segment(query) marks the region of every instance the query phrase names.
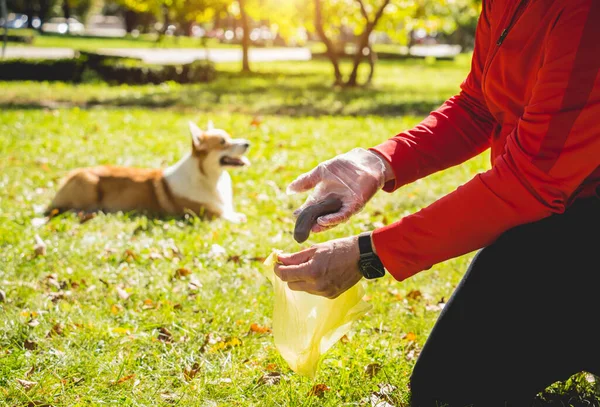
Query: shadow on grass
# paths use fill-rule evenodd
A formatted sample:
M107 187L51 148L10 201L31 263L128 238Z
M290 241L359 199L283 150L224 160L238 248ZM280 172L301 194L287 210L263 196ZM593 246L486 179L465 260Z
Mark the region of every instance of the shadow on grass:
M441 105L445 99L438 95L426 91L394 89L387 90L377 87L339 89L320 82L320 76L298 75L273 80L276 75L252 75L245 81L237 78L229 80L225 77L212 84L179 86L173 88L156 86L142 88L142 92L136 90L121 92L116 96L109 85L104 93L90 95L72 102L68 97L57 97L52 100L42 100L30 99L25 101L7 102L0 102L0 110L21 110L77 107L82 108L129 108L133 107L153 109L183 109L192 108L207 111L232 112L260 115L278 115L295 117L318 116L363 116L372 115L392 117L406 115L424 116Z

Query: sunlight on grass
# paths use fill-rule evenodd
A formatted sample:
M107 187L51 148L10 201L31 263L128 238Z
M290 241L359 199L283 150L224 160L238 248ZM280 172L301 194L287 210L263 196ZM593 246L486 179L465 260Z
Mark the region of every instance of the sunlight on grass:
M443 305L463 274L471 254L435 266L400 284L389 277L364 284L373 309L355 324L349 335L326 354L315 382L292 373L276 350L269 330L273 298L271 286L262 273L263 261L273 248L289 251L300 249L292 237L293 211L305 197L285 195L286 184L318 163L357 146L368 147L418 123L429 109L457 90L468 66L461 62L429 66L426 62L382 63L373 88L339 93L326 85L330 77L328 63L255 65L258 73L243 78L226 72L216 83L202 86L108 86L104 84L0 83L0 151L0 399L10 406L45 405L66 406L103 405L260 406L359 405L382 388L392 389L389 401L399 406L408 401L407 381L415 359ZM45 224L40 213L55 193L59 179L74 167L102 164L163 167L175 162L189 149L188 119L203 126L210 120L236 137L249 138L251 167L232 171L236 210L246 214L249 222L237 226L221 220L203 221L192 216L184 219L158 219L132 214L100 215L83 223L76 214L64 214ZM362 232L394 221L438 199L489 166L487 152L462 165L433 175L390 194L380 193L348 223L310 238L304 245ZM315 384L321 384L322 397L308 395ZM36 249L36 235L45 243Z

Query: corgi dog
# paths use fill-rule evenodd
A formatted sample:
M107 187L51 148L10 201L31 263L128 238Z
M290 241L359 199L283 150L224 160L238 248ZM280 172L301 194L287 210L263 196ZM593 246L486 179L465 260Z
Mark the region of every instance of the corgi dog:
M227 169L248 166L250 161L244 155L251 145L246 139L234 139L224 130L215 128L210 121L206 130L201 130L194 122L188 122L192 140L191 150L175 164L166 168L140 168L109 166L101 166L76 169L67 174L60 184L58 191L47 209L45 214L50 215L70 210L86 212L143 212L158 215L167 215L180 216L191 210L195 215L221 218L237 223L246 221L245 215L234 211L231 178Z

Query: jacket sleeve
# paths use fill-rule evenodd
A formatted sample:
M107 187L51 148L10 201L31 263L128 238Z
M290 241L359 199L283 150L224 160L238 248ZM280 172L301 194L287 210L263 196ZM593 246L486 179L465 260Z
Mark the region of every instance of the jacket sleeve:
M461 85L460 93L446 101L441 107L431 113L417 126L394 137L371 149L377 152L390 163L396 178L384 186L384 191L391 192L402 186L436 172L461 163L479 154L489 147L489 138L496 123L488 109L481 91L481 78L490 43L490 24L488 18L488 1L484 0L476 32L476 38L470 72Z
M564 211L584 180L600 166L600 53L597 49L597 40L600 36L600 2L595 0L582 0L566 4L565 8L548 35L544 53L544 62L539 71L530 102L525 108L515 129L508 137L504 153L495 160L491 170L480 174L453 192L417 212L374 232L373 237L376 249L385 266L396 279L402 280L439 262L462 255L490 244L502 233L513 227L538 220Z

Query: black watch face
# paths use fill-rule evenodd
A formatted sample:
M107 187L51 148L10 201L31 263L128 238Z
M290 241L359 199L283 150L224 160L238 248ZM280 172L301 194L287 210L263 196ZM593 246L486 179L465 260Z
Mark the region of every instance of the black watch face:
M380 261L373 256L369 258L364 258L360 260L359 266L364 277L368 279L372 279L382 277L385 275L385 270L383 266Z

